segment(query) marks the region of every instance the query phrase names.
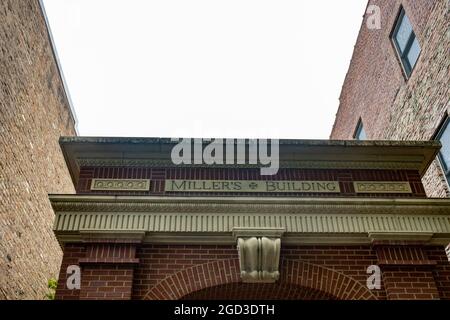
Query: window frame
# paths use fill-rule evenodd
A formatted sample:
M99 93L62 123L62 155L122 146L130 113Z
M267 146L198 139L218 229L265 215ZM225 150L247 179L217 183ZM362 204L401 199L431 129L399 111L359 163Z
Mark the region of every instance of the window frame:
M450 130L450 115L447 113L444 118L441 122L436 133L434 137L434 140L440 141L443 134L446 130ZM438 158L443 172L447 180L447 182L450 186L450 163L447 164L444 159L441 151L439 150L438 154Z
M405 75L407 79L409 79L419 59L422 52L422 47L421 49L420 44L411 22L403 6L400 6L399 12L395 21L394 26L390 34L390 39L394 47L399 60L400 60L400 64ZM404 49L403 52L401 49L396 38L398 31L405 16L407 17L411 25L411 34L410 34ZM408 59L408 55L414 42L417 38L418 45L420 50L415 63L413 67Z
M358 121L353 135L353 139L360 141L368 140L367 139L367 133L365 132L363 123L361 117ZM366 139L359 139L358 137L362 130L364 130L364 133L366 137Z

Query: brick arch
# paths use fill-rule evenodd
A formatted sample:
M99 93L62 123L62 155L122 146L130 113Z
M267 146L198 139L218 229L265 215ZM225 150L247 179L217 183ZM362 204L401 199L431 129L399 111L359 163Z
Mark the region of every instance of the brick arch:
M184 269L170 275L151 288L149 292L145 295L143 299L160 300L177 300L190 293L206 288L223 284L236 282L240 281L239 272L239 263L238 259L232 259L228 260L218 260Z
M289 283L279 281L275 283L248 283L236 282L210 287L196 291L182 297L180 300L336 300L336 297L324 292L314 289L304 287Z
M229 260L218 260L198 265L178 271L170 275L156 284L144 295L143 299L160 300L177 300L196 292L207 288L234 283L240 282L239 269L239 263L238 259L231 259ZM280 268L281 277L277 283L297 286L318 291L325 295L334 299L350 300L352 299L359 300L378 299L369 289L359 282L352 278L334 270L321 266L305 262L286 259L282 261Z
M377 299L377 297L365 286L351 277L348 276L340 272L318 265L300 261L290 260L285 260L282 268L282 272L285 273L284 281L304 287L314 289L328 294L340 300L368 300ZM292 270L294 270L292 277L287 273Z

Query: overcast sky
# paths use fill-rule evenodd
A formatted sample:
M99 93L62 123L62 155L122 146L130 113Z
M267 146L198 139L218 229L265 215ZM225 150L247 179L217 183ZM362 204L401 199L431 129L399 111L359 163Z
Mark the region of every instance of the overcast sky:
M78 120L79 135L112 136L278 138L328 138L338 106L341 87L349 64L366 5L367 0L323 0L319 1L283 0L140 0L44 0L47 15Z

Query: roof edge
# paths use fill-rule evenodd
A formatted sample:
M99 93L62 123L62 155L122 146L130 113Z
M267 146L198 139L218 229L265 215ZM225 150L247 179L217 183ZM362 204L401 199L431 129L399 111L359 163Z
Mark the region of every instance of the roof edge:
M46 13L45 6L43 0L38 0L38 4L46 26L46 30L53 56L63 88L64 94L66 98L69 108L69 113L72 118L74 125L74 129L76 134L78 135L78 122L76 114L68 87L62 68L57 51L53 36L51 30L48 18Z

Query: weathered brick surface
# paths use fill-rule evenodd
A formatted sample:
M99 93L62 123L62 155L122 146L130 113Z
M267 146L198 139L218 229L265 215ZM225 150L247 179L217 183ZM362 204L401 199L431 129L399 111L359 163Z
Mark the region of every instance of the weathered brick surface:
M428 140L432 138L445 114L450 111L450 87L449 83L450 65L449 53L450 47L450 39L448 32L450 25L450 13L447 1L409 0L372 0L368 3L380 6L382 18L382 30L369 30L366 26L366 20L363 21L348 72L341 92L339 108L331 135L331 139L351 139L359 119L362 119L368 139L419 140ZM417 63L409 79L404 76L394 48L389 38L401 5L403 5L420 43L422 51ZM450 192L439 164L436 160L422 179L428 196L435 197L449 197Z
M0 299L43 299L47 291L47 279L56 276L60 265L62 253L52 231L54 215L48 200L48 193L74 193L73 186L58 144L58 138L62 135L75 135L74 123L53 55L44 19L37 1L4 0L0 2L0 248Z
M240 283L238 253L235 245L151 245L147 244L138 246L135 257L140 261L134 264L109 264L93 262L86 266L82 266L82 289L70 291L65 286L66 279L65 270L69 264L77 264L76 260L81 261L91 254L89 248L90 244L78 245L66 245L57 292L57 299L128 299L276 299L450 299L450 264L447 259L444 247L432 246L421 247L399 246L316 246L283 246L281 251L280 270L280 279L274 284L244 284ZM366 268L371 265L380 265L382 273L380 290L368 290L366 284L368 276ZM125 250L123 254L128 256L132 250Z

